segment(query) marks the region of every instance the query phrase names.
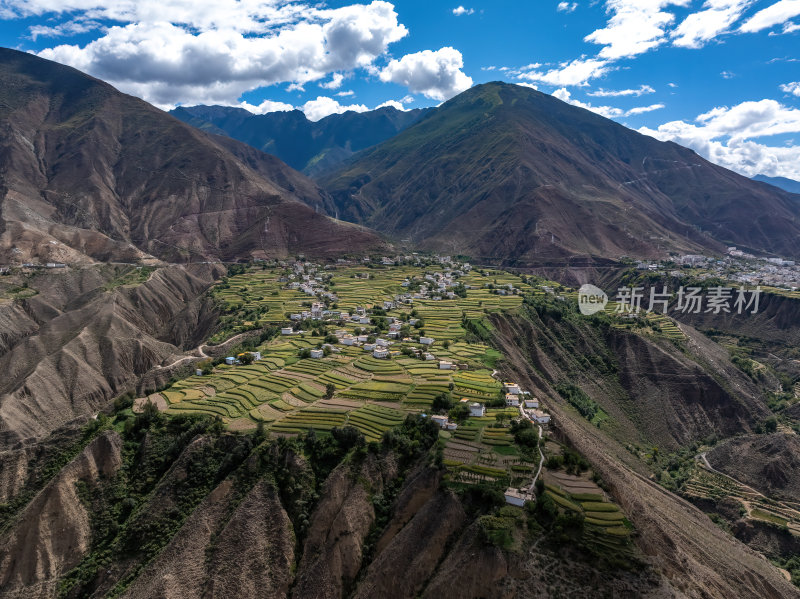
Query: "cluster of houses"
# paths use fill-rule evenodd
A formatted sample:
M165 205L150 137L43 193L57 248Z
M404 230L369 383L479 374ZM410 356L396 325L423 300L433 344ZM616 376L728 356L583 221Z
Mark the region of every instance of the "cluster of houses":
M505 394L505 402L506 406L519 408L521 415L529 420L538 424L548 424L550 421L550 415L540 409L539 400L529 392L521 389L517 383L511 382L503 382L503 390Z

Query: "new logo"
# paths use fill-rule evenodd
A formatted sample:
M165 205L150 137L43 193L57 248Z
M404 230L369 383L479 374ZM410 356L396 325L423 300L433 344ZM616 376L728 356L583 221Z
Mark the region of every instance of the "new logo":
M580 312L584 315L592 315L604 310L608 302L608 296L604 291L593 285L589 284L584 284L579 290L578 296L579 308Z

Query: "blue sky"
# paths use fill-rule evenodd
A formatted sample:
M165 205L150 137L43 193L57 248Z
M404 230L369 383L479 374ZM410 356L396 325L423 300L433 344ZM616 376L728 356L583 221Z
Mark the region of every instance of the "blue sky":
M641 132L687 145L715 162L749 176L760 173L800 179L800 0L599 0L566 2L557 0L470 2L375 1L323 3L277 0L0 0L0 35L4 46L30 51L86 71L163 108L203 103L242 106L256 112L299 108L314 120L345 109L366 110L388 103L399 108L434 106L477 83L496 80L525 84L618 121Z

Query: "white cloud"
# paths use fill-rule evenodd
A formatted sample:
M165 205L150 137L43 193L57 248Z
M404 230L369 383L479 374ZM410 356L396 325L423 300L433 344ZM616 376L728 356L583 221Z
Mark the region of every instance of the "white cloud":
M319 84L321 88L333 90L340 88L344 80L344 75L340 73L333 73L331 81Z
M657 103L648 106L636 107L630 109L624 114L627 116L631 116L650 112L658 110L665 108L665 105L662 103Z
M572 105L589 110L607 118L618 118L628 116L632 116L665 108L664 104L654 104L649 106L637 107L628 110L624 110L616 107L604 106L597 106L574 99L569 91L565 88L561 88L554 91L552 95L557 98Z
M82 12L83 18L127 23L140 22L147 23L168 22L189 27L199 32L223 29L253 33L265 33L276 26L286 25L304 19L324 18L324 12L301 3L278 0L171 0L167 2L160 0L4 0L0 5L0 18L13 18L50 15L73 16Z
M463 59L460 52L451 47L445 47L435 51L427 50L403 56L400 60L392 60L379 74L380 79L385 82L392 82L406 86L413 93L421 93L428 98L443 101L471 87L473 80L461 70L463 66Z
M337 93L336 94L337 97L346 97L355 95L355 92L352 90L344 90L346 91L341 91Z
M516 82L515 84L520 86L527 87L534 90L538 90L538 86L532 83L524 82Z
M95 30L101 27L99 23L91 20L75 19L58 24L54 26L41 25L35 25L30 27L30 37L34 42L40 37L55 37L70 36Z
M675 15L662 9L672 6L687 6L691 0L606 0L606 11L613 14L605 28L596 30L584 38L587 42L597 43L604 46L597 56L602 59L615 60L644 53L660 45L666 41L665 29L674 21Z
M698 116L695 120L696 124L678 120L660 125L657 129L641 128L639 132L664 140L669 140L691 148L709 160L747 176L762 174L800 179L800 146L783 147L767 145L756 140L762 137L800 132L800 110L784 106L770 98L759 101L744 102L730 108L720 107Z
M241 102L238 106L255 114L264 114L274 112L278 112L291 111L295 109L293 105L277 101L265 100L258 105L254 105L247 102Z
M517 78L529 81L544 83L556 86L580 86L587 85L587 81L601 77L611 70L608 61L593 59L586 59L583 58L560 64L558 68L552 69L545 72L534 70L518 74Z
M780 85L780 88L783 92L792 94L796 96L800 97L800 82L791 82L786 84Z
M385 107L392 107L400 111L404 111L408 110L400 101L394 100L389 100L384 102L376 107L376 110Z
M452 12L453 14L458 16L465 15L470 15L475 13L474 9L470 8L468 9L463 6L457 6L459 7L453 9Z
M299 85L360 67L370 67L377 57L385 53L389 45L407 35L407 28L398 22L393 4L378 0L366 5L352 5L334 9L322 9L296 3L285 5L280 0L201 0L170 2L122 0L97 7L98 0L34 0L29 3L11 0L14 4L25 4L27 10L42 10L47 3L57 7L45 12L84 10L84 16L140 20L109 28L103 36L83 46L63 45L43 50L40 55L75 67L107 81L126 92L134 94L163 107L180 103L208 103L233 102L244 92L281 82L293 82ZM225 7L230 8L238 18L223 13ZM155 20L163 11L163 18L173 21Z
M370 109L362 104L342 105L333 98L323 96L319 96L314 100L308 101L300 108L305 114L308 119L312 121L317 121L332 114L340 114L348 111L361 112L365 112Z
M701 48L705 43L728 30L756 0L707 0L703 6L703 10L689 15L671 34L674 45L691 48Z
M571 2L561 1L557 6L557 11L562 12L571 13L575 11L578 6L578 2Z
M596 91L587 93L587 95L595 97L619 97L630 96L639 97L646 94L651 94L655 92L655 89L648 85L642 85L636 89L610 90L600 89Z
M731 79L735 77L735 73L725 70L727 71L723 71L719 74L725 79Z
M780 1L758 12L745 22L740 29L743 32L757 32L783 23L800 14L800 0L780 0Z
M796 24L792 22L786 22L784 25L783 30L783 34L788 34L800 30L800 24ZM772 35L772 33L769 34Z

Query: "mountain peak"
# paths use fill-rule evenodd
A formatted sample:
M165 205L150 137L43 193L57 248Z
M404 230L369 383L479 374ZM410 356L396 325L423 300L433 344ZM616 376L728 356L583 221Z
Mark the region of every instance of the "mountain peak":
M660 142L603 117L526 87L498 82L477 85L445 103L399 135L360 154L321 181L334 195L338 213L395 237L434 249L478 257L537 262L578 255L618 258L623 255L646 257L666 256L668 252L722 252L727 244L790 256L800 256L800 209L787 193L766 188L707 161L677 144ZM753 227L751 206L764 205L759 227Z
M47 262L84 262L94 260L135 261L153 256L172 261L281 256L294 252L323 255L383 246L375 235L356 226L341 224L318 213L326 201L326 194L313 183L278 160L232 140L216 139L184 124L139 99L118 92L113 87L69 67L21 52L0 49L0 124L5 134L0 140L1 172L0 201L0 263L36 261Z

